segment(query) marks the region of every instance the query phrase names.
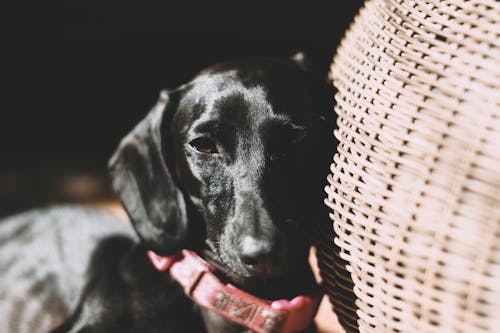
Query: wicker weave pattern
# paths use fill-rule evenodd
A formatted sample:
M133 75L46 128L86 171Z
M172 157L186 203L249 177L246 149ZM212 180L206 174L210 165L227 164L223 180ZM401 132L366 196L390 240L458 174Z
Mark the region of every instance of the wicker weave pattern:
M372 0L367 2L350 28L335 57L331 74L338 92L335 96L339 127L335 134L340 143L332 165L326 202L332 208L336 245L354 284L356 315L348 304L337 313L344 324L355 318L360 332L500 332L500 2L493 0L412 0ZM325 275L328 284L335 286L337 277Z

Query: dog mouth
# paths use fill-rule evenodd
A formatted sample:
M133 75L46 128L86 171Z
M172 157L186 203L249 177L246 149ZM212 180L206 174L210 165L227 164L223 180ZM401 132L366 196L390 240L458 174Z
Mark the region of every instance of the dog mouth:
M216 274L221 278L230 282L243 281L252 277L252 275L242 267L236 261L232 259L212 241L206 240L207 247L203 249L201 253L202 257L216 269Z
M284 279L291 269L284 266L276 266L264 271L255 272L247 268L243 263L236 255L231 256L231 252L224 249L221 242L217 243L221 246L219 248L212 242L208 240L206 241L207 247L202 250L201 254L207 262L216 268L217 272L221 277L229 282L237 284L250 284L258 282L263 282Z
M217 273L225 275L229 277L233 274L237 273L236 272L232 272L233 270L229 268L228 267L220 257L221 256L217 253L220 251L218 251L211 246L207 248L202 249L200 255L201 253L202 258L215 268Z
M219 254L209 247L201 250L199 254L211 265L215 268L214 274L224 283L229 283L258 297L265 299L293 299L298 295L305 295L317 293L318 289L316 281L307 263L302 269L297 269L292 272L275 272L269 275L261 275L255 276L248 272L242 272L231 269L226 262L221 260ZM288 303L283 302L278 305L286 307Z

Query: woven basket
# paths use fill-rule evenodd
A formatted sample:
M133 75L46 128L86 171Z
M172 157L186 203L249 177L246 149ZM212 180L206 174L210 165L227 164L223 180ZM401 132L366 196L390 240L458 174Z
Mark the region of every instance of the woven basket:
M335 97L339 128L334 133L340 143L331 168L326 204L330 207L335 236L334 245L324 232L319 235L318 257L326 287L341 323L348 332L477 332L500 332L500 2L493 0L412 0L368 0L347 33L334 59L331 75L338 92Z

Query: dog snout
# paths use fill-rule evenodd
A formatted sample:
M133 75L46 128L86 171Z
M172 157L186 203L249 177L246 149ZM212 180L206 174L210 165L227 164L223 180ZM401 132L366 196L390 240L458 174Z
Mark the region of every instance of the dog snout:
M278 271L281 264L277 255L275 252L275 248L272 241L270 240L258 238L251 236L244 236L239 243L239 256L242 263L246 269L254 274L272 274Z

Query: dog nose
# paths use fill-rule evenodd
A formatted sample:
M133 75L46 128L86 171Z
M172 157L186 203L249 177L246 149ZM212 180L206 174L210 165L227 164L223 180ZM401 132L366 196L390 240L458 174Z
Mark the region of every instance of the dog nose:
M240 258L242 262L246 267L248 269L256 273L266 273L271 271L273 264L273 250L271 242L266 240L258 239L251 236L245 236L242 240L240 244Z

